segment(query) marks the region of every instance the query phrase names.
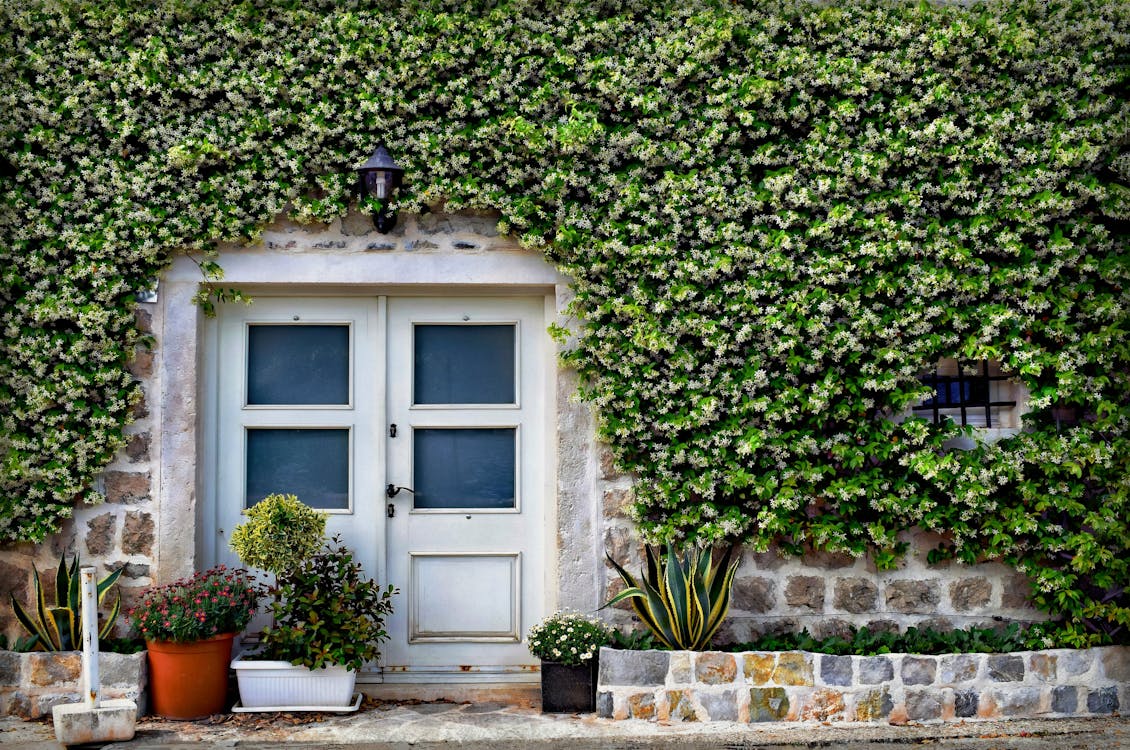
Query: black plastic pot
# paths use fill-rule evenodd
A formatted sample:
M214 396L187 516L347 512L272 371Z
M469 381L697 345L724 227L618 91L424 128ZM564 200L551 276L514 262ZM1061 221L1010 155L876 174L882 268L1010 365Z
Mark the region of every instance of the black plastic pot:
M569 713L594 712L598 669L597 665L598 659L595 657L587 662L577 665L564 665L554 662L541 661L541 672L542 713Z

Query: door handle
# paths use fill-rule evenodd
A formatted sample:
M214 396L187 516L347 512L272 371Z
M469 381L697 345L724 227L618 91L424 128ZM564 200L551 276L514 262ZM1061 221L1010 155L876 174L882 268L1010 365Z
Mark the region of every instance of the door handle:
M386 488L386 496L391 499L395 497L401 490L414 494L414 490L411 488L399 486L389 483Z

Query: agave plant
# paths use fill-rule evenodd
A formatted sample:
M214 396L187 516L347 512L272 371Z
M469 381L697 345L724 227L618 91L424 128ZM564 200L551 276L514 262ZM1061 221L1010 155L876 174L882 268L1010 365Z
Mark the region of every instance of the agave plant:
M732 544L724 553L719 564L715 566L711 548L689 550L680 557L672 544L667 543L665 555L661 557L659 550L651 546L646 548L647 572L638 580L608 555L609 561L628 587L606 603L604 608L629 598L635 612L661 643L670 649L701 650L706 648L721 625L729 610L733 583L739 561L730 562L734 549Z
M55 578L55 606L48 606L38 573L34 571L35 618L11 596L12 606L17 619L33 638L36 650L47 651L67 651L81 648L82 633L79 558L76 553L71 565L67 567L65 553L60 559ZM97 600L100 605L125 568L120 568L96 584ZM109 615L99 633L99 639L108 637L119 614L121 600L119 595L115 600Z

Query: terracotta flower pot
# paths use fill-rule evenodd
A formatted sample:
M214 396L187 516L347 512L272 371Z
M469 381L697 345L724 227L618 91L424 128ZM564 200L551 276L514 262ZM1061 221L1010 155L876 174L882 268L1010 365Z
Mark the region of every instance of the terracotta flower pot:
M195 719L224 711L227 692L229 666L235 633L225 633L200 641L181 643L162 641L147 641L149 665L149 681L152 712L160 716L173 719Z

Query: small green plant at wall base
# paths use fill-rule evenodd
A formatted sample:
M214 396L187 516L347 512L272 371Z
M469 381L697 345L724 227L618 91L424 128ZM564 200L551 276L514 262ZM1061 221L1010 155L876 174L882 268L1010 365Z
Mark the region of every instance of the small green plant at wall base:
M646 550L647 566L646 574L637 579L629 573L609 555L607 557L627 587L603 606L609 606L629 598L635 612L661 643L669 648L685 650L702 650L707 648L729 611L733 582L740 560L729 563L735 548L731 545L723 554L719 565L714 565L712 548L686 550L680 558L672 543L667 543L665 556L661 556L658 548L649 545Z
M65 651L81 649L82 619L79 558L76 553L70 566L66 566L66 555L60 559L56 573L54 590L55 606L49 606L37 571L33 571L33 586L34 608L29 612L10 594L11 603L17 620L28 632L32 640L21 640L20 645L43 651ZM120 568L96 583L97 601L101 603L120 576L124 568ZM108 637L114 626L120 610L121 600L119 594L98 633L99 639Z
M246 627L255 613L258 599L262 592L251 576L244 570L231 570L221 565L169 584L148 589L140 602L128 612L137 635L148 641L193 642L228 633L238 633Z
M596 619L568 609L564 609L553 614L531 627L527 634L527 645L531 654L544 661L558 663L568 666L577 665L590 660L596 656L601 646L612 643L613 630L607 625Z
M278 574L291 569L318 552L323 544L327 517L325 512L316 510L301 502L294 494L270 494L246 511L247 519L233 530L229 544L245 565Z
M271 590L276 600L270 605L276 623L263 631L261 652L255 658L284 661L314 669L337 665L356 670L380 656L379 644L389 638L383 621L393 611L392 598L399 591L391 585L382 590L373 580L362 578L362 568L353 558L352 553L342 545L339 537L335 537L320 552L299 563L295 568L279 572L277 585Z

